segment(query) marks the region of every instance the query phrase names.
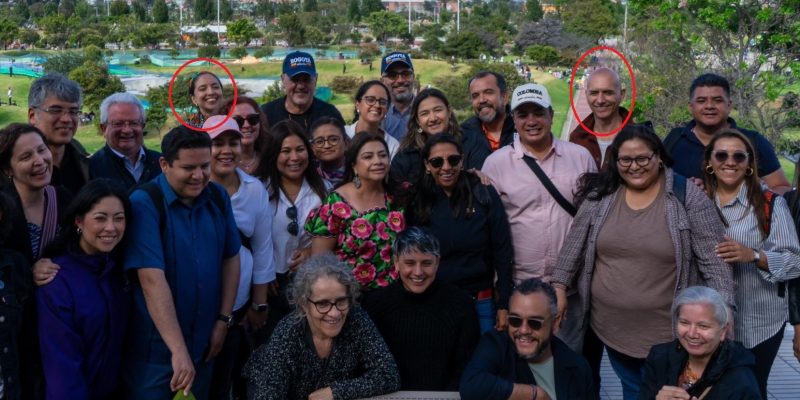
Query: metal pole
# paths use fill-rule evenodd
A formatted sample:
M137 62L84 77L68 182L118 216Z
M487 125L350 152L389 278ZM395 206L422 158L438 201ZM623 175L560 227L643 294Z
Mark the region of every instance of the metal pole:
M409 0L408 5L408 32L410 35L412 30L411 25L411 1Z
M623 51L627 53L627 30L628 10L628 3L626 0L625 5L624 23L623 40Z
M457 3L457 32L460 32L460 0L458 0Z
M220 0L217 0L217 31L218 41L220 41Z

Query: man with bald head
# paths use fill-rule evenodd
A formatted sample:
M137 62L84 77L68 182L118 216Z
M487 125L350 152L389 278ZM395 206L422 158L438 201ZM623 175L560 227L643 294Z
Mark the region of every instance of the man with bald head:
M585 95L589 106L592 111L582 122L584 126L595 133L601 134L607 134L619 129L628 114L628 110L619 106L626 93L622 87L617 73L609 68L603 67L592 72L587 79L585 87ZM588 149L599 169L607 164L606 151L616 134L599 137L578 125L570 134L569 141L580 145Z

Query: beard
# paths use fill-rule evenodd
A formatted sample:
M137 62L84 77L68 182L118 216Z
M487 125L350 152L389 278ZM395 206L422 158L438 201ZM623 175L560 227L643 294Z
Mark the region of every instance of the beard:
M548 337L547 339L539 341L539 345L536 350L533 354L527 355L520 354L521 358L529 362L536 362L539 357L550 347L551 343L551 339ZM516 337L522 337L522 335Z
M407 92L399 93L394 94L393 99L394 102L402 104L407 104L411 102L414 96L413 92L411 91L411 87L409 87Z
M491 123L496 121L498 118L500 114L496 109L492 108L492 112L489 114L484 114L478 113L477 116L479 120L485 124Z

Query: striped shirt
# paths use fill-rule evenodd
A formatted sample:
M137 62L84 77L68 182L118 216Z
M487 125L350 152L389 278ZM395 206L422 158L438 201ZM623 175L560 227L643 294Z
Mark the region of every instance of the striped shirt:
M729 204L721 205L717 194L715 201L729 225L726 231L727 236L747 247L764 251L767 259L769 272L759 269L754 262L742 263L734 263L734 278L737 284L736 293L737 314L735 318L735 328L736 340L740 341L746 348L750 349L775 335L788 320L788 296L779 297L777 283L800 276L800 246L791 215L785 200L779 196L775 198L769 235L765 240L759 229L757 219L747 199L747 184L742 184L738 194Z

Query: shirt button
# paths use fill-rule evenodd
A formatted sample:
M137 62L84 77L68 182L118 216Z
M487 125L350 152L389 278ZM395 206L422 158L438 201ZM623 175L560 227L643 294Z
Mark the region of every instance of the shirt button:
M3 353L7 353L9 352L9 348L8 347L4 347L3 349Z
M5 322L5 318L4 316L0 316L0 323L4 323Z

